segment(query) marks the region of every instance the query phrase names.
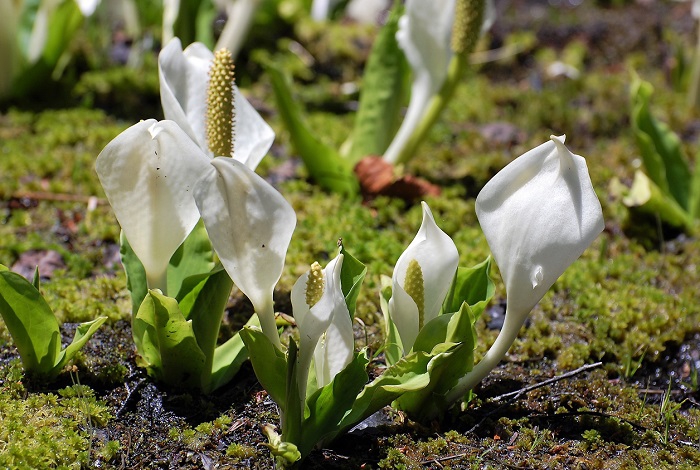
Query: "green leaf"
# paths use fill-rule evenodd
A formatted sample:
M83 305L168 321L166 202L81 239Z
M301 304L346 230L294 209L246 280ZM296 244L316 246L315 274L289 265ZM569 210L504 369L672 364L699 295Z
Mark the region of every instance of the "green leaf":
M205 275L193 276L185 280L181 292L188 292L183 299L178 299L179 308L185 319L191 321L193 330L199 347L205 357L204 371L208 375L212 368L220 327L224 312L233 284L225 270L220 265ZM193 290L187 288L190 280L195 281L201 279ZM205 392L211 391L205 387ZM205 379L205 384L210 380Z
M473 368L473 348L464 343L441 343L431 354L432 358L428 366L429 384L419 390L408 392L398 397L394 403L395 407L410 414L412 418L420 421L444 411L451 404L446 402L445 396L450 389L456 385L459 379Z
M427 352L433 357L428 366L430 381L428 385L422 389L404 394L395 403L396 407L409 413L416 419L422 420L426 417L434 416L444 411L450 404L445 399L445 395L456 385L460 378L472 370L474 363L474 352L476 341L476 331L474 324L476 318L465 301L459 311L453 314L442 315L433 320L421 330L414 346L414 351L420 351ZM429 327L434 331L432 335L423 332ZM444 335L444 340L439 342L434 341ZM445 330L436 331L443 326ZM444 318L450 318L447 323Z
M215 267L213 251L207 232L201 218L195 227L182 244L178 248L170 259L167 271L167 285L168 293L179 300L186 295L186 290L182 291L188 287L183 284L185 280L195 275L208 273Z
M262 331L258 328L251 327L247 327L242 329L239 333L249 353L252 365L259 382L283 412L286 401L286 389L287 361L284 353L272 344Z
M698 154L695 159L695 164L691 182L688 210L692 219L696 220L700 218L700 154Z
M427 323L420 331L415 341L412 351L419 351L430 353L438 345L442 343L456 343L460 342L475 343L475 336L474 323L476 318L473 313L467 302L464 302L459 310L454 313L440 315Z
M68 47L75 34L83 22L83 16L75 0L64 0L59 3L33 1L25 2L20 22L19 44L23 54L24 66L13 82L13 95L22 96L45 84L51 78L57 79L62 72L60 65L63 56L68 53ZM37 14L40 9L45 9L48 19L48 24L42 32L46 34L45 43L32 42L31 38ZM29 50L34 43L42 46L41 50ZM29 61L30 57L36 57L35 61Z
M132 315L136 315L148 291L146 274L143 265L134 252L122 231L120 235L120 252L122 264L125 270L127 281L127 288L131 294L132 304Z
M266 70L270 78L278 108L281 117L290 134L291 140L296 152L300 155L311 177L324 189L333 192L346 195L356 195L359 191L359 186L351 165L339 155L336 150L324 144L313 135L302 118L300 107L291 94L289 80L282 71L272 64L268 64Z
M192 322L185 319L179 309L176 299L162 295L159 290L150 290L149 295L154 309L155 325L162 367L159 376L166 383L173 386L200 389L202 384L202 375L206 360L204 354L199 347L192 326Z
M158 378L161 376L162 364L159 347L157 330L156 328L155 305L152 297L147 293L132 319L132 335L136 346L137 354L137 364L142 367L146 368L149 374Z
M348 253L341 243L340 253L344 255L341 272L341 287L351 318L354 318L356 303L361 287L363 281L367 271L367 267L361 262Z
M21 357L25 370L41 375L51 375L61 346L61 337L58 323L51 309L39 292L32 284L19 274L6 270L0 270L0 313L11 335Z
M366 370L369 360L365 352L356 353L353 360L341 371L335 377L333 381L315 392L306 402L309 409L309 416L303 421L301 435L303 440L298 446L302 456L306 456L313 448L317 444L324 441L326 437L334 434L337 430L340 421L351 408L363 386L367 383L368 377Z
M394 7L386 23L382 28L373 45L363 75L359 105L351 138L352 146L348 158L354 163L366 156L382 156L394 137L401 122L401 113L407 94L407 75L408 69L404 54L396 40L396 33L398 29L398 22L403 10L402 6Z
M680 139L666 124L655 119L650 110L650 100L653 90L651 84L635 77L631 88L633 109L632 114L632 125L648 176L664 193L672 195L675 200L684 210L688 210L691 180L691 176L687 160L682 152Z
M40 292L40 276L39 269L38 265L37 265L34 271L32 282L32 284L38 292L39 290Z
M366 385L353 404L352 409L343 417L336 432L327 435L326 439L330 441L335 437L395 400L404 393L421 389L429 384L428 364L432 358L429 354L418 352L409 355L401 359L395 364L387 369L378 377L370 383Z
M215 349L210 380L211 381L210 390L213 391L229 382L236 374L244 362L248 357L248 351L238 331L234 336ZM256 313L249 320L244 327L252 326L259 327L260 323Z
M173 24L173 36L180 38L183 48L196 41L198 36L197 25L197 20L201 11L206 3L202 0L181 0L177 2L178 8L177 16ZM207 46L211 47L211 43Z
M304 417L305 407L301 399L298 382L298 346L294 340L290 338L289 347L287 353L287 365L285 385L285 400L282 415L282 436L285 441L295 444L301 442L302 434L302 421Z
M403 355L403 347L398 330L390 315L389 310L388 303L392 295L392 280L389 276L382 275L380 279L381 284L380 293L380 305L383 315L385 323L385 334L384 353L387 365L391 366L397 363Z
M694 230L694 222L689 213L682 209L672 197L672 196L664 192L640 170L636 170L634 180L631 188L627 188L622 185L612 185L611 192L622 197L622 202L627 206L652 215L657 215L666 223L672 226L683 228L691 234Z
M72 343L59 353L57 358L57 362L54 367L55 373L58 374L62 369L86 343L102 324L106 321L107 317L103 316L94 320L80 324L76 329Z
M494 295L495 291L495 286L489 275L491 268L491 256L485 260L471 268L459 267L449 291L442 306L442 313L451 313L459 310L463 302L467 302L471 307L473 315L478 319L481 314Z

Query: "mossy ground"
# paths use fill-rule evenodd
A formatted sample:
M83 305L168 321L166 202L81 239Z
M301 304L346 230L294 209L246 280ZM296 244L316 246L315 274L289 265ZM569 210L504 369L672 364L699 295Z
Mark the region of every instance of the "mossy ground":
M595 3L546 9L532 2L515 2L513 11L503 12L491 36L493 46L521 43L524 52L474 69L416 157L405 169L442 186L443 195L428 200L440 226L457 242L462 265L474 265L490 253L474 216L474 197L485 182L511 159L556 134L567 133L570 149L585 156L606 217L606 230L539 303L505 361L476 390L476 398L439 421L420 425L395 412L384 417L382 426L356 433L309 457L308 468L695 468L700 466L699 346L700 342L700 242L659 226L654 220L633 218L606 190L612 176L629 182L639 158L628 123L630 67L655 85L654 111L680 133L690 156L698 147L698 111L687 107L675 52L694 43L688 4L623 5L606 9ZM116 252L119 230L93 171L94 159L107 142L132 123L158 114L136 114L134 103L156 103L153 60L135 99L124 90L119 72L88 75L75 90L82 103L106 106L108 111L80 108L43 110L18 106L0 113L0 263L12 266L25 252L57 251L64 263L43 282L43 291L70 338L72 324L106 314L110 319L76 359L77 373L63 373L56 384L41 384L23 376L9 335L0 324L0 466L23 468L187 468L236 467L269 468L270 460L259 425L277 422L276 408L246 365L234 384L206 398L161 388L136 368L128 320L130 303ZM370 269L358 304L357 343L376 350L382 342L377 287L421 224L419 205L381 197L365 204L325 193L306 181L303 167L291 178L278 176L291 158L288 137L276 115L265 75L246 90L278 132L276 144L260 171L277 177L279 189L297 210L298 222L276 296L278 309L290 314L289 292L295 279L315 260L322 263L334 253L337 238ZM369 45L365 33L344 24L328 31L301 24L295 34L316 62L310 70L299 56L285 56L285 65L295 73L314 131L335 146L342 144L351 122L347 97L336 84L357 79ZM499 282L495 302L478 323L478 358L496 337L505 292ZM493 398L598 360L602 367L507 400ZM223 335L240 325L252 308L239 292L233 293ZM582 71L579 79L547 78L546 68L554 59L565 60ZM278 59L279 54L257 52L251 55Z

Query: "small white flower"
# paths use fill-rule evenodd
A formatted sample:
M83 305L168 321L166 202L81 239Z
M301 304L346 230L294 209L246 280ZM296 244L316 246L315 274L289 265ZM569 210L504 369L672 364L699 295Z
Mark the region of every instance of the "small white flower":
M453 240L437 226L428 204L422 202L423 218L421 226L414 239L398 259L392 277L392 296L389 302L390 315L398 330L405 354L410 351L421 328L431 320L437 318L458 266L459 255Z

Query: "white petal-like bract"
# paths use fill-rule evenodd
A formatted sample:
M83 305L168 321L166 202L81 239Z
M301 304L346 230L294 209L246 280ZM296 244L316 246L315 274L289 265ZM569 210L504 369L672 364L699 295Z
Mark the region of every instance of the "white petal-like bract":
M165 117L178 123L182 128L210 157L214 157L207 144L206 131L206 115L207 87L209 79L209 71L214 55L203 43L192 43L183 52L179 38L174 38L161 51L158 58L161 101ZM244 163L250 168L254 170L270 148L274 139L274 132L242 94L234 85L235 122L234 127L234 158Z
M200 218L193 196L194 185L208 167L210 161L198 146L172 121L162 121L148 120L135 124L120 134L105 147L96 160L96 171L109 201L129 243L146 270L150 288L160 288L165 294L166 288L163 281L170 258L194 227Z
M428 205L422 202L423 218L421 226L415 237L397 261L392 278L392 296L389 302L389 310L399 333L405 354L411 349L419 331L419 308L411 296L405 290L405 280L409 263L413 260L417 261L422 273L423 281L424 303L423 307L424 311L423 324L427 323L438 315L445 297L449 289L459 263L459 256L457 248L451 238L438 227Z

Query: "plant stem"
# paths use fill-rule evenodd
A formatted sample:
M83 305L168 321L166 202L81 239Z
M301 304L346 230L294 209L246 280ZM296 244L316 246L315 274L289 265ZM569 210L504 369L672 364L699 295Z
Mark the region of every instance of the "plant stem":
M405 163L413 157L417 150L420 144L424 141L427 134L437 120L441 113L453 96L457 86L466 71L468 64L468 59L466 54L454 54L451 60L446 78L439 91L430 101L421 121L407 140L405 144L399 151L392 163L396 164Z
M282 350L282 346L275 321L275 316L274 312L272 296L263 303L263 305L255 306L255 310L258 316L263 333L265 334L272 344L280 350Z
M154 275L147 273L147 285L149 289L159 289L163 295L167 295L167 264L166 268L162 270L162 272L157 273Z
M462 377L454 388L450 390L446 396L446 402L451 403L456 401L465 395L470 390L474 388L491 370L497 366L517 337L520 329L528 315L509 315L508 310L506 310L505 320L502 328L497 338L491 347L482 359L466 376Z

